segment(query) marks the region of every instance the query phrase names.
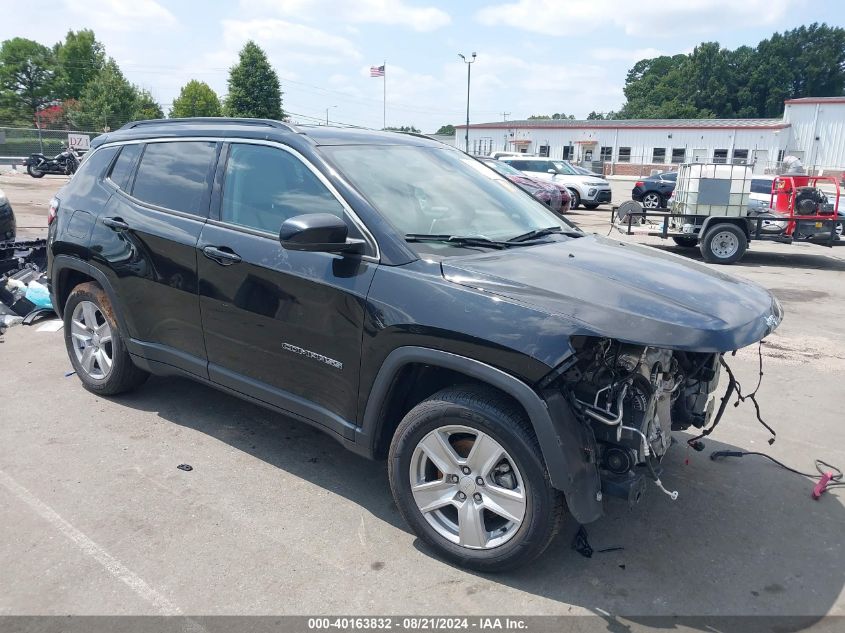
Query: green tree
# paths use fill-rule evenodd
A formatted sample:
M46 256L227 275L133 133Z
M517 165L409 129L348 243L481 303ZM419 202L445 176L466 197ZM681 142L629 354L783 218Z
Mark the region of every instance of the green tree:
M438 129L435 134L442 135L455 135L455 126L451 124L445 124Z
M62 99L79 99L85 87L102 69L105 63L105 53L103 45L95 39L94 32L88 29L84 29L76 32L69 30L66 35L65 41L55 44L54 51L57 63L57 68L60 91Z
M22 38L15 38L3 41L0 47L0 106L8 116L33 123L38 108L56 99L56 72L55 59L50 49L34 41Z
M156 118L163 118L163 113L159 105L148 91L136 88L126 79L113 59L109 58L102 69L85 87L78 101L69 111L68 115L73 125L81 129L92 130L115 129L132 120Z
M196 117L218 117L222 115L221 103L218 97L207 83L191 79L181 90L179 95L174 101L169 116L173 118Z
M231 68L228 83L228 93L225 110L229 116L240 117L253 117L280 120L285 117L282 105L282 94L278 77L270 64L264 51L255 42L249 41L239 53L239 62Z
M530 115L527 120L551 120L553 116L549 115Z

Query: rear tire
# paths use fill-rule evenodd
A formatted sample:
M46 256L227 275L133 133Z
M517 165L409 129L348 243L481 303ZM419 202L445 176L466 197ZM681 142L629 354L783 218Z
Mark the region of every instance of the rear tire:
M40 178L44 176L44 172L35 169L33 165L28 165L27 168L27 172L31 177L36 178Z
M574 189L569 189L571 198L570 205L570 210L576 210L579 206L581 201L579 193Z
M701 241L700 250L704 260L710 263L731 264L740 260L746 252L748 243L745 233L735 224L721 223L710 227Z
M664 207L664 203L661 195L653 191L645 193L642 197L642 204L644 208L649 209L656 209Z
M501 571L529 563L546 549L560 528L565 506L562 492L552 488L536 437L524 412L514 403L496 391L476 385L444 389L415 406L404 418L395 432L390 449L388 466L391 490L399 510L413 531L443 557L462 566L485 572Z
M697 237L690 237L674 236L672 239L678 246L686 248L693 248L697 246L699 241Z
M77 286L73 289L64 307L64 334L66 346L71 363L77 375L86 389L99 395L114 395L134 389L147 380L149 374L134 364L126 348L118 325L114 317L114 310L106 294L100 286L92 281Z

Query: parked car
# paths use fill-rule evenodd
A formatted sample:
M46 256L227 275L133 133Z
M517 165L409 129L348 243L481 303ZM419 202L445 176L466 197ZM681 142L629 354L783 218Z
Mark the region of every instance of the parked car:
M569 189L571 196L570 209L576 209L583 203L587 209L595 209L601 204L611 202L611 190L609 182L596 175L588 175L582 174L575 170L573 166L564 161L540 157L504 157L500 160L525 173L532 177L554 182L565 186Z
M565 214L569 209L571 202L569 191L565 186L554 183L532 178L499 160L484 158L480 158L481 162L493 169L515 184L521 187L536 198L548 206L554 211Z
M0 242L11 241L16 238L16 219L10 201L1 188L0 191Z
M266 120L211 118L136 122L97 137L82 167L50 204L48 270L52 303L64 321L64 337L71 364L83 386L102 398L139 387L150 374L184 376L313 425L361 456L387 460L391 490L400 512L417 535L446 559L488 572L526 564L546 550L567 511L582 525L602 516L603 496L617 495L635 504L650 479L660 491L674 476L660 462L672 444L671 430L709 427L723 353L756 343L781 323L782 309L772 294L754 283L651 248L585 233L502 177L455 149L423 137L326 126L296 126Z
M494 159L499 159L503 157L518 157L524 155L517 152L507 151L492 151L488 157Z
M657 174L648 178L636 182L632 192L632 199L641 202L644 208L650 209L667 208L668 202L674 191L677 179L677 171L670 171Z

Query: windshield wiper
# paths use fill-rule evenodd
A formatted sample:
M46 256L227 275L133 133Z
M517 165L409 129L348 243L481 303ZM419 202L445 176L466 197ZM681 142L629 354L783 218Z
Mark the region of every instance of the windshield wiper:
M573 237L580 237L584 234L575 230L564 231L561 227L556 226L550 227L536 229L507 240L510 243L517 243L531 240L551 234L561 234Z
M497 241L481 236L462 236L443 234L428 234L410 233L405 235L405 240L409 242L444 242L461 246L475 246L503 249L514 245L507 242Z

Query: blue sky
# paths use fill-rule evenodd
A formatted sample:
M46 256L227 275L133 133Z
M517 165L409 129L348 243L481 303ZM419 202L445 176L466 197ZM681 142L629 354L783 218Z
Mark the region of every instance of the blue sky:
M17 2L3 10L0 40L20 35L50 44L62 38L67 29L92 28L132 82L150 90L166 111L181 86L193 77L207 82L222 96L226 91L227 72L244 42L252 38L264 47L283 84L285 108L304 121L329 115L330 120L373 127L382 127L382 80L369 78L368 67L387 60L387 125L413 125L430 132L444 123L459 123L465 118L466 68L456 54L478 52L473 71L471 117L474 122L501 120L503 111L512 119L543 113L564 112L582 118L591 110L604 111L622 106L625 72L639 58L690 51L699 42L716 40L726 47L753 44L774 32L817 21L842 26L845 22L845 2L838 0L500 0L230 0L56 0L46 9L33 12Z

